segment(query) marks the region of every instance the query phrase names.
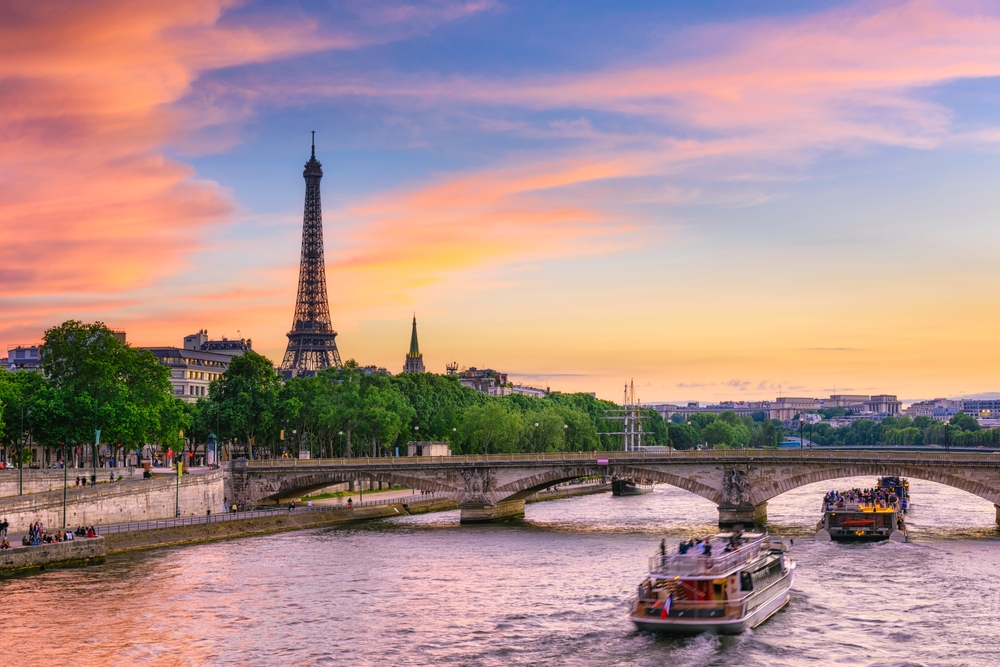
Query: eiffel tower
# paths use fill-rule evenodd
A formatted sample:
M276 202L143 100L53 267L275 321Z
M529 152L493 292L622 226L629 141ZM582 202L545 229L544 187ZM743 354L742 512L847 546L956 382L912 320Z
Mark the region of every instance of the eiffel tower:
M330 366L340 368L342 364L335 340L337 334L332 328L329 310L326 284L320 192L320 181L323 175L321 165L315 155L315 131L313 134L311 159L305 165L303 174L306 184L299 283L294 317L291 331L287 335L289 341L281 366L282 373L287 377L310 374Z

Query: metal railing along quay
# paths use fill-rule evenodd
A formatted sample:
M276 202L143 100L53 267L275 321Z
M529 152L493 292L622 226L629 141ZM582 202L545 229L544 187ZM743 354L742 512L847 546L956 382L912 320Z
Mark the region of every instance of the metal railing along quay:
M288 515L298 515L399 504L442 497L440 494L426 493L352 503L351 509L347 505L297 506L291 510L286 507L278 507L231 512L202 516L182 517L171 519L154 520L95 526L95 531L99 536L119 533L226 522L230 521Z

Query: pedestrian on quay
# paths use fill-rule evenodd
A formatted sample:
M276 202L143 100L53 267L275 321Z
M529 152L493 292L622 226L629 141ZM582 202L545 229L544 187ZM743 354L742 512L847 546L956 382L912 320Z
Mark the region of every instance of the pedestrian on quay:
M352 499L349 496L347 503L348 510L349 509L353 509Z
M0 524L0 536L7 537L9 524L5 517Z

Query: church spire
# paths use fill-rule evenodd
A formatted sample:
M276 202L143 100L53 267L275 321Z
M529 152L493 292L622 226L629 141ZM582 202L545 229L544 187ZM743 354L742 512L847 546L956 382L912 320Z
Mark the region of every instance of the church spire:
M410 347L409 356L415 358L422 356L419 351L417 332L417 328L415 314L414 315L412 325L412 329Z
M425 368L422 361L422 355L419 350L416 321L415 314L413 316L410 349L405 360L403 371L405 373L425 373Z

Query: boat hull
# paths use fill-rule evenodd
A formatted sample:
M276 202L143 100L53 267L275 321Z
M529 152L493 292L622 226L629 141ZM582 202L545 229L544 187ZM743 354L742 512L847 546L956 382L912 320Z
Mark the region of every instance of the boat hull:
M630 619L639 630L670 635L719 634L730 635L742 633L758 626L783 608L789 602L794 573L794 565L786 576L773 585L773 592L768 593L764 601L759 603L746 616L735 619L685 618L665 618L650 617L644 618L631 614Z
M905 531L895 530L888 534L873 534L867 533L859 536L855 533L841 534L831 534L831 532L825 529L820 529L815 536L816 541L822 542L857 543L880 542L884 541L903 542L907 542L907 537Z
M647 494L653 492L654 484L644 484L626 479L612 479L612 496L631 496Z

